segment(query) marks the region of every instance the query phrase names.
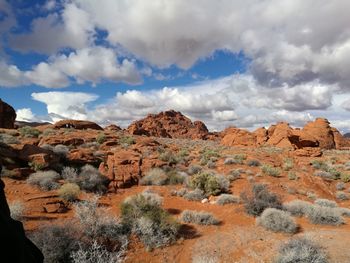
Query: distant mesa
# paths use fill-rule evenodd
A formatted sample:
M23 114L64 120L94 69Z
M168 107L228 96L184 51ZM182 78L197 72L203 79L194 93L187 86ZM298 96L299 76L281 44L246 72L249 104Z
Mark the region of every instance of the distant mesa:
M331 127L329 121L323 118L317 118L314 122L309 122L301 129L293 129L288 123L284 122L277 123L276 125L271 125L268 129L260 128L253 132L248 131L232 127L228 128L222 132L222 137L221 144L228 146L261 146L263 145L294 149L299 149L311 147L311 148L316 147L323 149L340 149L349 147L350 145L349 141L341 135L341 133L335 128Z
M207 128L204 123L200 121L196 121L192 122L189 118L185 116L181 113L173 110L169 110L155 114L150 114L143 119L134 122L126 129L130 134L137 135L141 135L159 137L171 138L192 139L206 139L210 134Z
M80 130L90 129L97 130L103 130L103 128L97 124L93 122L89 121L77 120L63 120L56 122L53 126L53 128L57 129L64 128L72 128Z
M5 102L0 99L0 128L10 129L14 129L15 127L14 122L15 124L16 114L16 113L12 106L11 106Z

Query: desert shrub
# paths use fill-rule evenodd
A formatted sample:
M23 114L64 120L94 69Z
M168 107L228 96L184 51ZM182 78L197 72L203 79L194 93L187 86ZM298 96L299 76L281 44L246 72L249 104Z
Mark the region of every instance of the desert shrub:
M221 194L216 201L216 204L222 205L234 203L239 203L239 197L229 194Z
M172 196L177 196L182 197L189 191L185 188L182 188L178 190L173 190L171 193Z
M314 176L320 177L324 179L331 180L335 179L334 178L334 176L330 173L326 171L315 171Z
M194 189L199 189L203 191L206 195L218 195L218 194L223 192L227 192L229 188L229 182L224 176L207 172L202 172L204 173L197 174L192 176L189 183L190 187Z
M175 170L170 170L166 172L162 169L158 168L154 168L150 170L149 170L143 178L141 178L140 183L142 185L166 185L171 184L169 185L181 184L185 181L186 175Z
M344 220L341 215L339 211L339 210L330 207L326 207L317 205L313 205L309 211L308 210L307 216L311 223L315 224L328 225L340 225L344 223Z
M283 170L288 171L292 169L294 165L293 159L289 158L286 158L284 161L283 166Z
M216 219L213 215L213 214L207 212L201 211L184 210L181 214L181 220L186 223L192 223L202 225L215 225L219 224L220 221Z
M298 179L298 178L295 172L291 171L289 171L288 174L288 179L290 180L294 180Z
M41 133L40 131L32 127L28 126L25 126L18 129L18 130L20 133L22 137L33 138L37 138Z
M148 248L160 247L175 242L179 229L179 225L170 215L170 214L161 208L162 198L156 194L150 193L142 193L137 195L126 198L121 205L121 214L123 222L131 228L132 230Z
M193 201L200 201L204 199L205 197L205 195L203 191L199 189L194 189L196 190L186 192L186 194L185 192L183 196L186 200Z
M53 152L60 156L62 158L66 158L68 153L69 153L69 147L65 145L60 144L53 146Z
M242 170L243 169L237 169L230 171L228 177L229 181L232 182L240 178L241 174L243 173Z
M50 263L54 262L61 263L71 262L71 252L78 250L78 243L74 236L77 234L72 226L66 225L61 226L59 225L50 225L42 227L29 236L32 241L37 245L42 252L44 256L44 263Z
M272 193L270 193L266 185L260 184L256 184L252 187L250 195L245 192L244 191L241 195L241 200L243 201L245 209L247 213L254 216L258 216L267 208L273 208L280 209L282 208L282 204L280 199L276 194Z
M43 163L33 162L29 162L28 165L30 167L35 171L39 171L42 170L47 167L47 165Z
M189 175L192 175L200 173L202 171L202 167L198 165L190 165L187 172L188 172Z
M135 139L131 136L123 136L119 138L118 143L122 145L126 145L128 146L136 143Z
M346 217L350 217L350 209L348 208L338 207L340 208L336 208L341 215Z
M325 162L317 160L313 160L312 162L311 160L311 164L314 169L322 170L326 170L328 169L328 165Z
M4 133L5 134L0 134L0 142L7 144L18 144L19 142L19 140L15 137L11 135Z
M316 194L313 192L307 192L306 195L309 199L314 200L317 198L317 194Z
M299 217L306 215L313 205L314 204L301 200L293 200L293 201L283 204L284 209L291 213L294 216L301 216Z
M79 185L80 189L87 191L92 192L102 193L107 191L107 186L109 182L108 178L107 178L100 173L97 168L93 167L92 165L86 164L86 165L82 167L78 177L70 181Z
M340 179L345 183L350 182L350 173L347 173L343 172L342 174L341 172Z
M208 164L206 164L209 169L215 169L216 167L216 161L215 161L211 159L206 163Z
M159 159L162 161L166 162L170 165L173 165L178 163L178 159L176 155L172 152L170 151L166 151L164 152L159 155Z
M25 207L22 201L16 200L18 201L14 201L10 203L9 204L10 214L13 219L17 220L21 220L23 217L25 211Z
M57 134L56 133L56 131L54 129L48 128L44 130L42 134L44 136L48 136Z
M51 190L56 189L60 186L59 185L57 181L60 177L58 173L54 171L38 171L38 172L31 174L27 180L27 184L28 183L32 185L36 185L40 187L41 189L46 190Z
M63 179L68 181L69 182L74 182L76 181L78 176L78 172L76 168L66 166L66 167L63 168L61 172L61 176Z
M320 199L316 199L314 203L317 205L325 207L329 207L333 208L337 207L337 203L334 201L326 199L324 199L318 198Z
M67 183L63 185L62 185L58 192L59 195L63 200L71 202L77 200L78 197L80 193L80 188L77 184L73 183Z
M154 168L150 170L149 170L143 178L141 178L140 183L142 185L163 185L167 184L168 178L168 177L164 170L163 170L159 168Z
M220 155L218 151L214 149L209 149L207 148L201 151L200 165L205 165L207 164L209 160L213 160L213 161L220 157Z
M340 190L340 191L345 189L345 185L344 182L338 182L336 185L336 189L339 190Z
M71 257L73 263L120 263L124 261L124 255L126 251L127 247L127 243L123 244L117 251L112 252L106 249L103 245L100 244L95 240L88 245L84 244L79 244L79 248L77 251L73 251Z
M282 245L274 262L277 263L292 263L296 262L305 263L328 263L327 255L326 254L321 247L311 241L304 238L298 238L296 239L289 240L286 244Z
M244 154L236 154L234 155L230 158L226 158L224 162L225 165L236 164L243 164L244 160L246 160L247 156Z
M99 133L96 137L96 142L100 144L104 143L106 139L106 135L103 133Z
M253 167L257 167L261 165L260 161L258 160L250 159L252 160L248 160L247 162L247 165Z
M284 211L273 208L268 208L263 211L263 213L256 220L257 224L262 226L267 229L276 232L296 233L298 227L295 221L291 216L289 212Z
M272 167L271 165L265 164L262 167L262 172L267 175L275 177L279 177L281 173L280 169L276 167Z
M343 200L341 201L348 200L349 198L349 197L345 192L341 191L337 191L335 195L338 200Z

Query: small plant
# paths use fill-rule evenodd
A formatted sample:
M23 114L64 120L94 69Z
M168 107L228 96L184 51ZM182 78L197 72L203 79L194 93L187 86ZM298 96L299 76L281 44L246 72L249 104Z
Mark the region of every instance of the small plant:
M42 134L44 136L48 136L57 134L56 133L56 131L54 129L48 128L49 129L45 129Z
M345 192L341 191L337 191L335 195L337 199L342 201L350 199L349 198L349 197Z
M123 136L121 137L120 137L118 141L120 145L124 145L128 146L134 144L135 144L136 141L135 140L132 136Z
M317 205L315 205L308 211L307 216L311 223L315 224L328 225L340 225L344 223L344 220L338 210L330 207L326 207Z
M314 176L320 177L327 180L333 180L334 178L334 177L331 173L324 171L315 171Z
M207 172L202 172L204 173L197 174L193 176L190 180L189 184L191 188L195 189L199 189L203 191L206 195L218 195L218 194L223 192L227 192L229 187L229 182L224 176L211 173Z
M236 154L231 157L233 158L226 158L224 162L225 165L238 164L243 164L244 160L246 160L247 156L244 154Z
M262 167L262 172L267 175L275 177L279 177L281 173L280 169L276 167L272 167L271 165L265 164Z
M319 198L321 199L316 199L314 203L317 205L325 207L329 207L333 208L337 207L337 203L334 201L326 199L323 199Z
M106 135L103 133L99 133L96 138L96 142L99 144L100 144L104 143L106 139Z
M29 126L25 126L18 129L18 130L20 133L22 137L31 138L35 138L40 137L38 136L42 133L40 131L32 127Z
M253 167L257 167L261 165L260 161L258 160L257 160L251 159L253 160L248 160L247 163L247 165Z
M169 213L162 209L160 206L162 200L158 195L150 193L144 193L129 197L121 204L121 213L122 219L125 224L129 225L132 230L148 248L160 247L169 244L173 243L176 239L179 228L179 224L171 217Z
M242 169L237 169L230 171L230 172L228 176L229 181L232 182L240 178L241 174L243 173Z
M350 182L350 173L347 173L343 172L342 174L341 172L340 179L345 183Z
M17 220L21 220L25 211L25 207L22 201L21 201L18 200L11 203L9 203L10 214L13 219Z
M308 214L309 210L312 208L313 204L305 201L299 200L294 200L283 205L283 208L294 216L298 216L300 217L305 215Z
M220 157L220 155L218 151L214 149L209 149L207 148L202 151L201 152L200 164L202 165L206 165L207 164L209 160L213 160L213 161Z
M328 170L328 166L325 162L317 160L313 160L312 162L311 160L311 164L314 169L321 170Z
M345 183L343 182L338 182L336 185L336 189L340 191L345 189Z
M289 171L288 174L288 179L290 180L294 180L298 179L298 178L295 172L291 171Z
M263 211L263 212L260 217L259 216L256 220L257 224L262 226L267 229L276 232L296 233L298 227L295 221L291 216L289 212L284 211L273 208L268 208Z
M193 201L200 201L204 199L205 197L205 195L203 191L199 189L195 189L195 190L184 193L183 196L186 200Z
M202 225L216 225L220 223L220 221L215 218L212 214L207 212L201 211L200 212L196 211L188 210L184 210L180 216L182 221L186 223L192 223Z
M19 140L15 137L11 135L4 133L5 134L0 134L0 142L4 143L5 144L18 144L19 142Z
M46 166L44 163L30 162L28 163L29 167L31 167L35 172L36 170L36 172L41 170L47 167Z
M210 159L207 163L207 167L210 169L215 169L216 167L216 162L214 160Z
M240 200L239 197L229 194L221 194L216 201L216 204L222 205L234 203L239 203Z
M293 169L294 165L293 159L289 158L288 158L284 160L283 166L283 170L288 171L292 169Z
M163 170L159 168L154 168L150 170L149 170L143 178L141 178L140 183L142 185L163 185L167 184L168 178L168 177L164 170Z
M61 172L61 176L63 179L69 181L67 182L72 182L76 181L78 176L78 172L76 168L66 166L66 167L63 168Z
M162 161L166 162L170 165L173 165L178 163L178 159L176 155L172 152L170 151L166 151L164 152L159 155L159 159Z
M77 177L73 176L69 178L67 178L69 182L74 183L76 183L80 188L80 189L91 192L103 193L107 191L107 187L109 182L108 178L104 176L99 172L97 168L96 168L91 165L87 164L82 167L80 172L78 176ZM74 174L74 172L71 173ZM67 172L68 174L68 169ZM68 175L63 175L66 176Z
M307 263L311 262L316 263L328 263L327 255L326 254L321 247L311 241L304 238L296 238L298 239L293 239L289 241L280 248L277 256L274 262L279 263L292 263L294 262Z
M31 174L27 180L27 184L28 183L32 185L36 185L40 187L41 189L46 190L51 190L56 189L59 187L59 183L58 185L57 181L60 177L58 173L54 171L38 171L38 172Z
M59 196L64 200L70 202L77 200L78 197L80 193L80 189L78 185L74 183L67 183L63 185L62 185L60 189L58 191Z
M200 173L202 171L202 167L198 165L190 165L187 172L188 172L189 175L192 175Z
M247 213L254 216L258 216L267 208L271 208L282 209L282 204L279 197L275 194L269 192L267 186L262 184L254 184L256 185L253 185L250 195L245 192L244 191L241 195L241 199L243 202Z

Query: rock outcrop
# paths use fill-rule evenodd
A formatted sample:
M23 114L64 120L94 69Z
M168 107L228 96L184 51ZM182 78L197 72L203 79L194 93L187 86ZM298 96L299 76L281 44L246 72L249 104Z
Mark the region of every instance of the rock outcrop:
M350 147L350 143L348 139L344 138L337 129L331 127L327 119L318 118L314 121L306 124L303 129L294 129L287 124L289 123L281 122L275 125L271 125L267 130L264 128L260 128L253 132L235 128L226 129L223 133L223 137L221 141L222 144L228 146L252 146L269 145L283 148L298 149L305 149L305 151L300 151L301 155L311 151L315 157L318 153L310 149L312 148L318 147L322 149L340 149Z
M13 129L14 129L14 125L16 117L16 113L14 109L8 104L4 102L0 99L0 128Z
M64 128L72 128L82 130L88 129L99 130L103 130L103 128L99 126L99 125L95 123L90 121L74 120L63 120L56 122L53 127L57 129Z
M150 114L145 118L141 120L136 121L129 126L126 130L131 134L136 135L140 135L171 138L196 139L206 139L209 134L208 130L204 123L199 121L192 122L191 120L179 112L170 110L156 114Z
M4 189L4 183L0 178L0 221L1 245L1 262L8 263L12 262L21 263L40 263L44 260L43 256L41 252L25 235L24 229L22 223L11 218L10 213L9 207L5 196ZM1 172L1 162L0 164L0 174Z

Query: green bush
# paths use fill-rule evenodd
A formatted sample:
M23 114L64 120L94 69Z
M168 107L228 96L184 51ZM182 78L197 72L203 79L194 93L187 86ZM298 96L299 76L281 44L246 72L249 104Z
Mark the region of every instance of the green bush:
M159 159L162 161L166 162L170 165L173 165L178 163L179 161L177 157L173 152L169 151L166 151L164 152L159 155Z
M350 173L341 173L340 178L344 183L350 182Z
M229 194L221 194L216 201L216 204L222 205L234 203L239 203L240 200L239 197Z
M291 170L294 166L294 164L293 159L289 158L286 158L284 161L283 166L283 170L287 171Z
M310 210L308 210L307 216L311 223L315 224L328 225L340 225L344 223L344 219L343 219L339 210L330 207L326 207L317 205L313 205Z
M150 193L144 193L129 197L121 204L121 216L124 223L130 226L132 230L148 248L160 247L166 245L173 243L176 240L179 229L179 224L171 217L169 213L164 210L160 207L162 200L158 195Z
M100 144L104 143L106 139L106 135L103 133L99 133L96 138L96 142Z
M247 163L248 166L255 167L262 165L261 164L259 160L257 160L251 159L253 160L248 160Z
M33 138L37 138L41 133L40 131L32 127L28 126L25 126L18 129L18 130L20 133L22 137Z
M129 146L130 145L135 144L136 141L135 140L132 136L123 136L121 137L120 137L118 141L120 145L125 145Z
M58 189L59 185L58 182L57 182L60 177L58 173L54 171L39 171L37 172L32 174L28 177L27 182L28 183L32 185L36 185L40 187L41 189L45 190L49 190Z
M189 186L193 189L199 189L203 191L207 196L212 195L217 195L223 192L227 192L229 188L229 182L224 176L211 173L207 172L204 172L199 174L193 175L189 182Z
M280 169L276 167L272 167L271 165L265 164L262 167L262 172L267 175L275 177L279 177L281 173L281 170Z

